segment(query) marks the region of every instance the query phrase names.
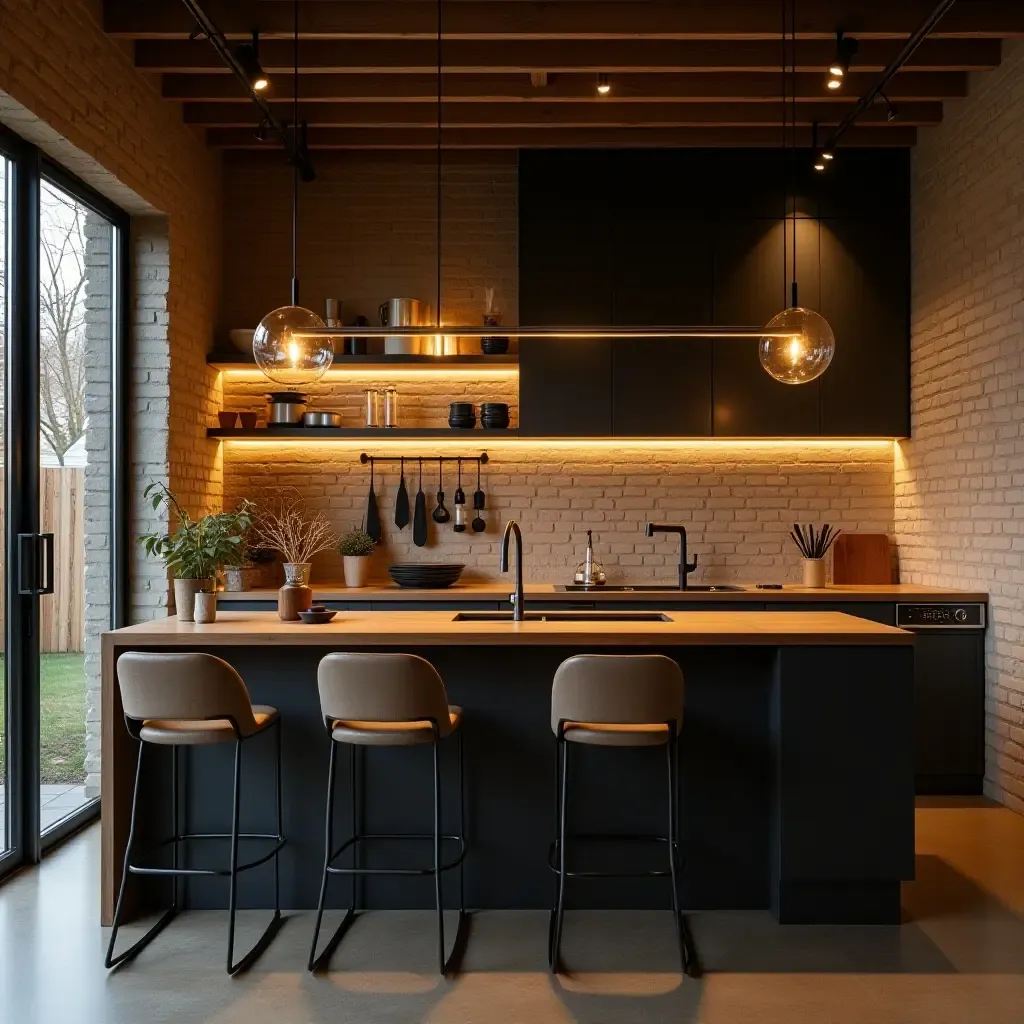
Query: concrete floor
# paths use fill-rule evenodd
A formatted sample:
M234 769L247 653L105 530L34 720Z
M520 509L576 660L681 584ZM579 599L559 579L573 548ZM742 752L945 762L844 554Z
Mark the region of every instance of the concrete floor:
M446 981L434 975L433 919L428 913L374 913L359 919L335 957L329 974L311 978L304 969L312 915L292 914L269 950L249 974L232 980L223 971L225 916L215 912L182 916L131 966L110 975L101 966L107 932L97 926L99 833L94 827L0 889L0 1019L21 1024L164 1024L307 1024L344 1021L354 1024L623 1024L661 1022L720 1024L1019 1024L1024 1018L1024 819L1000 807L932 802L919 808L917 879L905 887L906 925L892 928L778 927L765 912L700 914L691 921L707 974L700 982L682 978L677 969L669 917L658 913L570 913L563 952L572 974L554 979L544 969L546 914L485 912L474 916L461 974ZM259 915L244 915L240 942L255 935L263 922Z

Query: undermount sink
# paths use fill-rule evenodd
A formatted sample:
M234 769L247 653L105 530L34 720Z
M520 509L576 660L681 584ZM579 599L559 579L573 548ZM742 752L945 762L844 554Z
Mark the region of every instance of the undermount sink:
M522 621L541 622L668 622L672 620L666 615L659 612L628 612L526 611ZM513 612L507 612L459 612L452 618L454 622L466 621L487 622L513 622Z
M703 593L740 592L745 591L744 587L735 585L691 584L683 591L676 585L648 585L644 584L628 585L609 585L589 586L581 584L555 585L555 590L562 592L576 592L589 593L612 592L618 593L629 592L641 593L646 592L671 592L676 593L699 592Z

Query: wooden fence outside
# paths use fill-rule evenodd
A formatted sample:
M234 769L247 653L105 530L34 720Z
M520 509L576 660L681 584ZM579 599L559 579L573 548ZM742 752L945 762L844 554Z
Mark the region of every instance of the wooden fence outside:
M84 648L84 468L41 468L41 532L54 534L55 559L54 594L40 598L40 646L43 653L82 652ZM0 470L0 525L5 526L3 475ZM5 627L3 600L0 600L0 651L3 650ZM1 595L6 571L3 546L0 544L0 591Z

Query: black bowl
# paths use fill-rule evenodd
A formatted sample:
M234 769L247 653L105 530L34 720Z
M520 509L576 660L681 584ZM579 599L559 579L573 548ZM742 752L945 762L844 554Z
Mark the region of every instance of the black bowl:
M476 424L476 417L468 417L466 418L449 418L449 426L454 429L473 429Z
M481 353L487 355L499 355L507 353L509 345L509 338L500 336L491 336L481 338Z

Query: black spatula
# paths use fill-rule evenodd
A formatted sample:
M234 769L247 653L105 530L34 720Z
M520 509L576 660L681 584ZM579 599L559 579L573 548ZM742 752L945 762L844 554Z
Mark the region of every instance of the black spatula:
M422 488L422 459L419 459L419 488L416 495L413 519L413 541L416 546L423 547L427 544L428 532L426 498Z
M399 529L403 529L410 523L410 503L404 475L404 456L401 460L400 481L398 493L396 498L395 513L395 524Z
M370 461L371 474L365 527L366 531L376 543L380 542L382 534L380 516L374 486L374 461L371 456Z

